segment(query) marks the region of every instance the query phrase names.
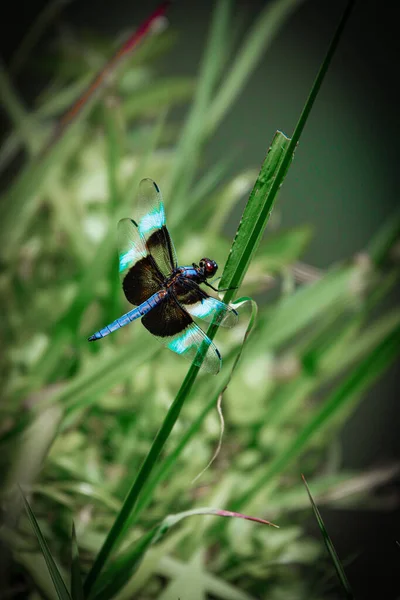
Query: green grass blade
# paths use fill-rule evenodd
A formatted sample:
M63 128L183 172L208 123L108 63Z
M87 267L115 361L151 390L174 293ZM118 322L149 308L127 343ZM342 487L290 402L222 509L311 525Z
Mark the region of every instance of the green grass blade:
M394 215L391 215L384 225L379 229L377 234L372 239L368 246L368 251L374 264L378 266L382 264L387 257L393 245L400 236L400 214L398 210Z
M286 155L285 152L289 145L290 140L281 132L277 132L262 166L245 209L226 264L220 283L220 288L234 288L225 293L224 301L229 302L233 295L234 289L239 287L247 270L251 259L257 249L272 210L278 189L282 183L285 173L281 173L279 185L275 185L282 161ZM270 191L276 190L274 194Z
M324 314L331 309L336 307L341 308L344 304L348 303L351 280L355 270L351 267L343 268L336 268L326 274L324 278L309 285L301 287L294 293L279 300L276 306L266 310L260 321L260 336L255 343L264 349L273 350L292 338L300 331L314 322L316 318Z
M258 244L277 194L282 184L301 134L339 40L353 3L350 2L340 23L296 127L292 141L286 139L284 153L278 151L278 139L282 144L284 137L278 133L275 138L274 150L264 163L252 194L244 212L252 213L252 206L255 202L262 213L257 215L257 226L251 225L251 242L254 247ZM120 538L129 517L145 484L148 479L169 436L178 418L183 405L190 393L199 371L199 367L192 364L176 396L129 492L121 510L113 524L103 544L85 581L85 594L89 594L103 567ZM237 252L233 258L228 259L229 267L229 277L223 272L221 286L223 281L233 283L242 281L255 249L244 238L246 223L242 227L242 233L235 238L235 244L239 243ZM217 71L210 67L208 83L204 90L204 97L198 97L198 102L202 109L207 105L206 100L212 88L213 80ZM216 14L219 18L214 21L222 30L226 19L222 16L228 14L228 3L224 1L218 6ZM212 340L215 336L218 327L213 324L208 329L207 334ZM229 290L224 297L225 303L233 297L234 290ZM208 55L214 46L210 42ZM264 193L260 203L260 188ZM173 181L179 170L174 171ZM215 40L215 29L211 41ZM268 161L272 161L271 168Z
M114 54L106 63L95 75L88 87L76 101L57 122L53 132L42 151L42 155L48 153L70 127L84 114L86 114L95 101L100 91L109 77L120 65L120 64L140 46L144 39L158 31L156 24L159 19L163 17L170 3L168 0L161 3L124 43L120 46Z
M229 27L231 19L232 0L219 0L216 4L212 20L210 32L200 70L198 84L190 112L185 124L176 152L176 158L170 172L166 188L166 197L174 195L175 201L173 205L169 207L169 217L172 222L178 219L178 213L185 204L182 199L191 186L198 161L200 150L204 140L204 124L216 84L221 73L229 37Z
M79 551L76 536L75 526L73 522L72 527L72 544L71 579L71 592L72 600L84 600L83 585L81 575L80 564Z
M16 51L11 60L10 69L14 77L19 72L24 64L29 59L34 48L38 41L49 25L58 15L62 11L66 4L63 0L50 0L38 14L30 26L25 36Z
M70 595L55 562L45 539L40 529L39 525L29 504L21 488L21 493L28 517L38 541L55 588L58 596L60 600L72 600Z
M363 392L378 379L394 360L400 351L400 326L397 326L387 337L370 352L319 408L297 435L277 457L273 459L264 473L254 481L251 487L234 502L234 510L240 510L266 485L277 475L283 471L304 451L316 432L320 435L339 411L353 400L355 396Z
M113 524L102 547L99 552L85 582L85 592L88 595L109 556L118 542L124 530L141 492L148 479L169 436L178 418L183 405L189 395L200 368L199 366L192 365L189 370L184 380L178 393L170 407L162 425L155 438L148 454L145 459L137 476L125 500L121 510ZM208 330L208 335L214 337L217 326L211 325ZM250 320L253 325L254 318Z
M105 563L117 544L144 485L149 477L166 442L179 416L183 404L190 392L197 375L200 367L192 365L189 370L187 375L178 393L170 407L162 425L156 436L150 449L128 494L121 509L108 534L103 544L85 581L84 587L86 595L88 596L101 571Z
M113 562L98 580L90 596L91 600L107 600L115 596L129 580L140 564L146 552L151 545L158 542L173 527L188 517L194 516L209 515L220 516L226 518L238 518L252 521L261 524L277 527L278 526L264 519L211 507L202 507L167 516L159 525L148 532L129 546L115 558Z
M31 422L26 423L22 418L16 422L17 428L18 443L12 435L7 446L7 437L1 447L1 453L4 459L6 456L7 471L2 472L3 491L7 493L8 500L4 499L3 505L8 517L13 521L17 520L21 504L15 501L16 486L20 485L29 489L42 469L45 458L59 429L62 416L62 409L58 406L53 406L35 415ZM22 432L18 430L20 420L24 426Z
M136 523L141 513L151 501L154 492L157 486L167 478L176 463L178 458L190 441L199 430L206 417L212 409L216 407L219 398L223 395L227 388L239 363L239 361L248 339L253 330L256 320L258 308L256 303L251 298L240 298L233 304L237 309L241 305L249 305L251 312L250 317L240 349L235 358L231 369L228 375L218 387L216 392L211 393L211 398L205 405L198 417L193 422L181 438L175 449L165 458L163 462L156 467L152 477L145 484L139 499L130 517L126 526L131 527Z
M338 556L332 541L327 531L318 508L315 503L304 475L301 475L308 494L312 507L313 511L322 535L325 544L332 561L334 565L340 582L344 591L347 600L354 600L354 596L342 564Z
M17 249L39 206L41 199L41 193L51 179L52 171L55 167L62 168L70 157L82 143L80 132L75 131L75 136L65 135L53 149L51 153L41 160L35 158L28 162L11 186L7 194L0 199L4 202L4 212L0 225L0 232L4 246L4 260L11 261L17 254Z
M242 245L247 243L242 234L237 251L240 256L232 257L232 253L228 259L226 277L224 272L220 287L236 287L243 277L240 272L246 265L250 259L248 251L253 252L252 247L258 245L263 230L261 223L266 224L269 214L273 207L276 195L283 181L304 127L319 91L342 34L347 21L354 5L354 0L350 0L344 12L313 85L297 124L291 140L286 142L282 153L278 153L277 146L274 150L278 156L278 165L275 173L268 173L267 164L262 165L263 178L269 176L269 183L267 187L264 180L257 181L252 194L260 194L260 190L269 195L265 200L259 220L260 224L254 227L251 232L251 241L248 245L249 249L243 249ZM224 297L224 301L229 301L233 294L229 290ZM246 223L242 226L247 228L246 215L246 207L242 222ZM277 133L274 141L278 142L277 137L282 134ZM239 257L239 265L235 264Z
M25 110L14 89L3 65L0 60L0 102L13 124L15 129L19 134L20 138L24 143L30 155L31 153L32 155L36 147L35 141L36 139L35 132L30 115Z
M302 4L304 0L275 0L267 5L256 19L251 30L246 38L217 93L207 116L207 133L212 133L226 114L248 79L267 48L272 42L281 28L295 9Z
M98 246L94 257L86 267L81 277L78 294L71 305L58 323L57 328L52 337L52 342L49 349L43 356L36 368L36 386L40 386L41 382L46 380L59 361L66 346L72 335L72 331L78 329L81 316L93 298L93 292L97 281L101 279L103 275L104 265L110 264L113 255L116 255L116 231L114 226L105 236ZM115 220L128 215L130 210L132 190L136 191L142 174L146 169L161 137L165 121L165 112L161 114L148 138L147 145L144 149L143 155L133 176L121 195L123 203L116 211ZM74 385L74 380L70 383Z

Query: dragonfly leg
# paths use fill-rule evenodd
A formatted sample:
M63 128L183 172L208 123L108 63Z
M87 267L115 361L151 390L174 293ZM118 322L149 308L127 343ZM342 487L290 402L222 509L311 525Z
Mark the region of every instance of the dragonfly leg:
M225 291L238 289L238 287L222 288L218 289L214 287L214 286L207 282L204 282L205 284L206 285L212 289L216 292L223 292Z

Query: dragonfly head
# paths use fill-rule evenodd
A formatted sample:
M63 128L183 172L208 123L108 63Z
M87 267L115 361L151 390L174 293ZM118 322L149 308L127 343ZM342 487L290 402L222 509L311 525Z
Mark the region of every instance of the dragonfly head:
M208 258L204 258L200 260L199 265L200 268L203 273L205 278L210 278L214 276L217 271L218 267L217 263L215 261Z

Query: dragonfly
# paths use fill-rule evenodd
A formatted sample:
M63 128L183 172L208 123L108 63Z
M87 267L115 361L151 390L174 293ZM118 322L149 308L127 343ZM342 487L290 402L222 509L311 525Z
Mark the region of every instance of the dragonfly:
M136 220L128 218L121 219L118 224L118 242L120 279L125 296L134 308L88 338L89 342L99 340L140 317L145 328L165 346L176 353L187 358L206 371L215 374L220 371L222 362L220 353L215 345L200 327L193 321L193 317L221 326L232 327L238 322L238 313L233 307L208 294L200 285L204 284L216 292L226 290L218 290L208 281L215 276L218 266L214 259L202 258L198 265L194 263L189 266L179 266L174 245L166 225L165 212L161 193L157 184L147 177L140 182L136 208Z

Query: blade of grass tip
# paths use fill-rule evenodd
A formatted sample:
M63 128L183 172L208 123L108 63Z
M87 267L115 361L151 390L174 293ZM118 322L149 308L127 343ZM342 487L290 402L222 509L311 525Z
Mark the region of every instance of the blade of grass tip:
M233 288L225 293L224 299L226 303L233 296L234 290L241 282L252 254L260 241L262 232L266 224L274 203L276 195L282 183L305 125L331 61L338 45L341 35L353 8L355 0L350 0L347 5L312 87L291 139L285 142L282 157L279 157L279 163L272 179L268 171L268 164L266 160L250 197L255 199L261 193L268 194L257 222L250 232L245 231L248 226L246 209L250 211L252 207L246 208L242 218L243 232L238 231L238 245L235 249L235 243L229 256L225 271L221 280L220 287ZM268 188L266 187L264 178L270 179ZM250 233L250 237L246 241L245 234ZM281 133L282 141L287 140Z
M66 586L55 562L52 556L48 546L33 512L21 488L20 490L29 520L39 543L40 547L48 568L48 570L60 600L72 600Z
M72 523L71 553L71 592L72 600L84 600L83 585L81 576L80 563L79 552L76 535L75 525Z
M315 503L304 475L302 473L302 478L307 491L308 496L310 500L314 514L321 532L324 542L335 568L340 582L344 591L347 600L354 600L354 596L342 564L336 551L332 541L327 531L323 520L318 508Z
M83 93L73 105L66 112L59 120L49 140L43 149L41 155L46 154L62 135L65 129L75 122L78 116L87 104L95 99L97 93L124 58L125 58L135 50L139 45L150 33L154 33L160 30L161 19L163 18L171 2L168 0L159 5L118 50L97 74Z
M256 251L269 218L277 193L286 173L289 163L288 163L284 172L280 171L281 164L286 155L285 152L291 142L282 132L276 132L251 193L242 216L219 286L221 288L229 288L224 297L224 301L229 302L235 291L240 285L248 268L250 261ZM279 184L275 185L279 173L281 173Z

